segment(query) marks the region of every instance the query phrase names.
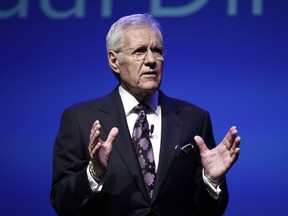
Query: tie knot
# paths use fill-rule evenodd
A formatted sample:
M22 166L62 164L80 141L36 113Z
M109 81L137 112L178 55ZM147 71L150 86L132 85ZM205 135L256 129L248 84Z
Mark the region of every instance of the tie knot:
M147 104L143 103L140 103L133 108L136 113L139 114L142 112L146 113L148 111L149 107Z

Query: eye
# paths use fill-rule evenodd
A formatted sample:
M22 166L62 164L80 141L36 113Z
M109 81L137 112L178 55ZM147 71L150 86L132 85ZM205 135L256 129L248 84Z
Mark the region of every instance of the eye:
M135 48L134 52L132 54L138 55L142 55L142 54L146 53L147 49L147 47L145 46L141 46L136 48Z
M163 47L155 47L151 48L151 51L154 53L158 54L162 56L164 54Z

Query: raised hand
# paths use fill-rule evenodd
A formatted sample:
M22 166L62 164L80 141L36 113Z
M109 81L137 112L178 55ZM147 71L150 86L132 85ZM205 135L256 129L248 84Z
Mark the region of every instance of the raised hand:
M118 134L119 131L117 127L112 128L108 136L106 141L102 141L100 138L101 129L101 125L99 121L97 119L93 124L92 129L91 127L90 139L88 149L89 149L90 159L93 165L93 171L95 176L100 177L104 175L107 169L107 163L109 159L112 148L113 143Z
M240 147L239 147L241 138L236 134L238 133L237 128L234 126L229 130L220 144L214 148L210 150L207 147L203 139L199 136L195 136L194 139L199 148L200 153L205 176L213 182L215 183L219 183L232 166L237 160L239 156Z

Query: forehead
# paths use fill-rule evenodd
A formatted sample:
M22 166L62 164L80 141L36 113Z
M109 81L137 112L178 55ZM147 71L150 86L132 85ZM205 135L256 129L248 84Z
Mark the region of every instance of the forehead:
M126 29L123 33L123 47L132 47L141 44L149 44L147 45L154 44L160 44L162 43L161 36L160 36L158 31L150 27L131 27L133 28Z

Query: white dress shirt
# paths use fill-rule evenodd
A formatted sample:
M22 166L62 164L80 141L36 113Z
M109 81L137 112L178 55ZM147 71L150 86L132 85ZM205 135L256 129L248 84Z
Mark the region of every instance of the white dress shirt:
M161 112L161 108L158 104L158 98L159 94L156 90L152 95L148 97L145 103L150 106L151 110L146 115L150 129L152 124L154 126L153 133L151 133L149 137L152 144L153 151L156 171L157 171L159 160L160 147L161 137L161 122L162 117ZM123 104L127 122L130 134L132 138L132 134L134 126L134 125L138 116L138 114L133 111L134 107L139 104L139 101L138 101L129 93L120 86L119 89L120 96Z

